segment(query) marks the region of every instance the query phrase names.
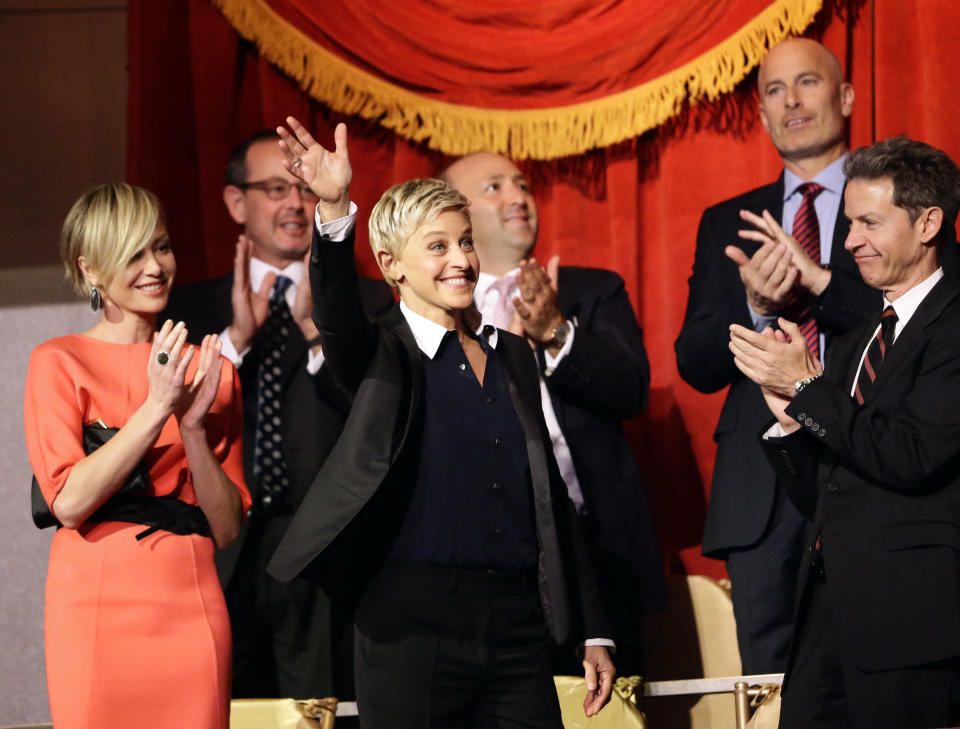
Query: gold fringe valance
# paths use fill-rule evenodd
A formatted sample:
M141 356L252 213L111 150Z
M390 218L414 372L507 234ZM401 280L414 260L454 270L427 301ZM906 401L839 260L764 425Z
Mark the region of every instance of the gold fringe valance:
M211 0L240 35L256 44L263 56L299 83L306 93L335 111L373 120L398 134L454 157L486 149L517 159L555 159L609 146L642 134L679 113L685 103L714 98L730 91L761 61L768 48L787 37L803 32L820 9L823 0L776 0L727 39L677 69L628 90L586 102L564 106L523 110L492 109L454 104L431 99L394 85L350 64L324 48L277 14L264 0Z

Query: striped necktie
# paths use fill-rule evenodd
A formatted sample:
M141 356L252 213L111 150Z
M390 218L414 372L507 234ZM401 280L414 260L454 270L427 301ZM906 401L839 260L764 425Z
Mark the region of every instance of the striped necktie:
M814 203L817 196L824 190L823 186L817 183L810 182L801 185L796 189L802 194L803 198L793 220L792 235L807 254L816 264L820 265L820 231ZM805 305L797 316L796 320L807 343L808 348L815 357L820 358L819 330L815 319L809 307Z
M888 350L893 345L895 328L898 318L896 312L892 306L887 306L882 313L879 330L868 346L856 383L854 394L858 404L863 404L870 396L881 365Z

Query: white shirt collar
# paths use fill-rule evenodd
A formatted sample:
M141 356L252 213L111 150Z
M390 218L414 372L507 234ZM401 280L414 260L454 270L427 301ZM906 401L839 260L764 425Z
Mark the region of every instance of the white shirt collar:
M899 297L895 302L889 302L885 295L883 300L884 308L892 305L897 315L897 324L895 330L895 338L900 333L919 306L932 289L945 274L941 266L926 279L913 287Z
M449 330L442 326L413 311L401 300L400 309L417 342L419 349L431 359L435 357L443 338ZM479 336L488 325L492 331L487 337L487 342L491 348L496 349L498 343L499 333L490 321L481 316L480 324L475 333Z
M848 156L846 153L819 172L811 181L820 184L828 191L838 195L842 193L846 181L843 171L843 166ZM784 173L784 201L796 193L798 187L807 182L785 168Z
M295 300L297 287L301 284L305 274L305 268L302 261L295 261L290 263L285 267L281 269L255 257L250 258L250 283L253 291L259 291L264 278L270 272L285 276L292 281L292 286L288 287L285 296L288 306L292 308Z

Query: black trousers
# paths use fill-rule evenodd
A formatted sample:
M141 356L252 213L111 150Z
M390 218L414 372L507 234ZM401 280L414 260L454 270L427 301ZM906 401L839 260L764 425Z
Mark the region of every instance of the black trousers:
M550 664L553 643L544 621L535 574L506 575L474 570L394 564L388 565L367 589L356 610L355 675L361 727L365 729L562 729L558 700Z
M960 660L956 659L937 663L869 673L860 669L843 653L842 635L834 620L828 579L810 574L798 619L798 635L782 696L780 729L928 729L960 726Z
M790 502L782 485L778 482L770 521L759 541L750 547L734 550L727 555L726 564L732 587L732 599L743 674L783 673L786 669L794 623L796 586L809 523Z
M315 698L333 695L334 683L331 640L331 603L322 590L302 577L286 583L278 581L265 572L266 565L289 524L290 516L266 516L255 514L250 517L245 538L234 573L224 591L230 617L233 637L233 671L232 694L234 698Z

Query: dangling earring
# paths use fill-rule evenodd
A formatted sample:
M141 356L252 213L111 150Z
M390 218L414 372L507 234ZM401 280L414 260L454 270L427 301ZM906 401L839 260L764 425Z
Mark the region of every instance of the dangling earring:
M92 310L96 312L100 309L102 304L100 292L96 286L92 284L90 295L90 305Z

